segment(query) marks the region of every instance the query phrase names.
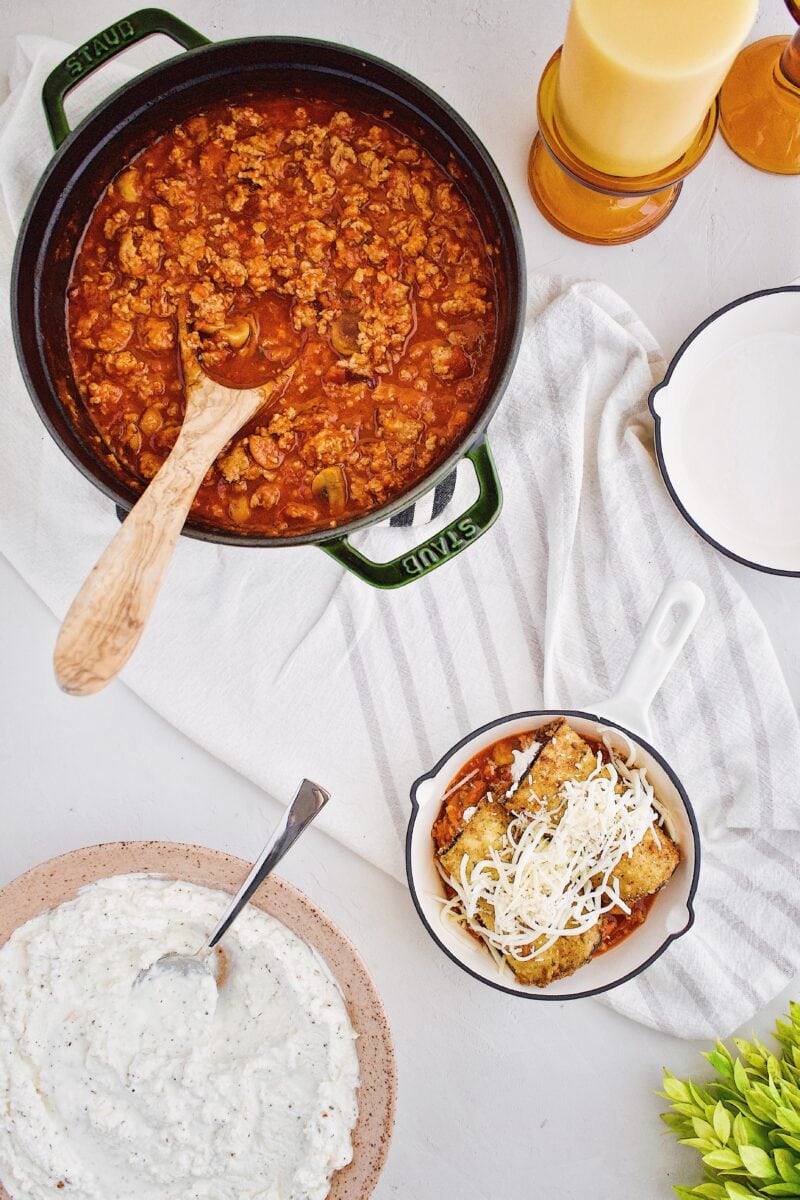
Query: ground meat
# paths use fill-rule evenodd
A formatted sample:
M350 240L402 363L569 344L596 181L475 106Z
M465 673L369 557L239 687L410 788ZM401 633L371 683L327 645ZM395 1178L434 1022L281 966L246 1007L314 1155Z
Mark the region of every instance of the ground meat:
M175 331L173 322L155 317L148 317L141 322L141 340L146 348L156 352L170 350L175 346Z
M141 226L136 226L132 229L126 229L119 240L118 262L122 271L136 278L144 278L159 267L162 250L160 238L157 232Z
M250 466L250 461L245 451L241 445L237 445L231 452L219 460L219 469L225 480L229 483L238 481Z

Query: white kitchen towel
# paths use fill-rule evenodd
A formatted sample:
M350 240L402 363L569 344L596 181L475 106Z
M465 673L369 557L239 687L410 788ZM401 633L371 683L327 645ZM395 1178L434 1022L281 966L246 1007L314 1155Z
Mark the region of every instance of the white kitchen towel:
M800 816L796 780L800 735L796 715L764 629L722 560L689 529L672 505L655 466L646 395L665 367L653 338L620 299L601 284L533 278L527 329L514 378L489 432L507 498L502 516L491 532L433 575L394 593L374 592L314 548L251 552L182 540L150 627L125 675L125 682L174 725L279 798L290 795L301 773L321 780L337 797L322 817L328 832L401 880L410 783L466 733L488 720L526 707L574 707L613 690L662 586L671 578L693 578L708 595L706 612L654 705L655 740L682 778L697 811L704 849L694 928L638 979L604 997L617 1010L682 1037L727 1033L777 993L800 967ZM6 322L0 340L4 396L0 411L0 549L56 614L62 617L83 577L117 527L112 505L71 467L40 425L19 375ZM0 258L7 287L15 226L50 151L38 101L42 80L66 47L31 37L20 42L13 93L0 117L0 177L7 208ZM358 545L378 558L393 556L420 531L383 528L364 534ZM454 505L464 502L469 466L461 469ZM192 838L192 813L186 812L186 839Z

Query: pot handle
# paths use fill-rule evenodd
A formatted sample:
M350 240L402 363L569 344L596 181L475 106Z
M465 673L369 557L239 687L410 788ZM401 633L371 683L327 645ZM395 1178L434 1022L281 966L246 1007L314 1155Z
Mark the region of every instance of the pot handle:
M65 97L75 86L99 67L133 44L156 33L163 33L187 50L194 49L210 44L210 40L173 15L161 9L147 8L138 11L106 28L74 51L50 73L43 86L42 99L49 130L56 149L71 132L64 108Z
M479 495L471 507L442 530L429 538L414 549L388 562L376 562L367 558L354 548L345 535L320 543L320 547L340 564L371 586L383 589L391 589L403 586L425 575L463 551L491 527L499 515L502 507L502 488L488 444L482 439L465 453L472 463L479 483Z
M667 585L658 600L615 694L606 701L588 706L587 711L598 713L651 741L650 705L694 628L705 604L705 596L699 586L689 581L676 581Z

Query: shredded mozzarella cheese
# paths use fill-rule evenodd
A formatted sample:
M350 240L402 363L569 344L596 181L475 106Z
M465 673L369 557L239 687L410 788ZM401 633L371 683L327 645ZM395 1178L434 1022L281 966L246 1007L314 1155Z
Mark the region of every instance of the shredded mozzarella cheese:
M464 785L478 774L478 768L471 770L471 772L451 786L443 796L441 802L442 804Z
M659 820L653 788L644 769L631 766L611 751L607 760L598 752L596 768L585 782L567 781L560 790L562 803L555 812L542 805L540 811L514 816L501 846L493 849L469 871L467 854L462 858L458 877L444 876L456 895L444 904L443 916L478 933L493 952L527 962L540 956L562 936L579 936L597 924L603 914L614 909L631 912L620 896L617 881L610 878L617 864L637 847L650 829L657 839L656 825Z
M511 799L529 773L541 748L541 743L534 741L527 750L512 749L513 761L511 767L511 783L503 798L507 800Z

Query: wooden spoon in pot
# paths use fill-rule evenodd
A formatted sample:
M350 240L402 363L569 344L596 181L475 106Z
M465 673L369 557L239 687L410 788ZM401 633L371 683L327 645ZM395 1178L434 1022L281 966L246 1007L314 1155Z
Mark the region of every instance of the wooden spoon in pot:
M188 343L185 317L179 317L179 337L186 396L185 417L174 448L91 571L72 604L59 631L54 654L55 675L60 688L71 695L88 695L100 690L117 675L133 653L152 610L178 538L204 476L227 441L271 399L280 394L293 372L292 366L258 388L243 390L230 389L206 377Z

